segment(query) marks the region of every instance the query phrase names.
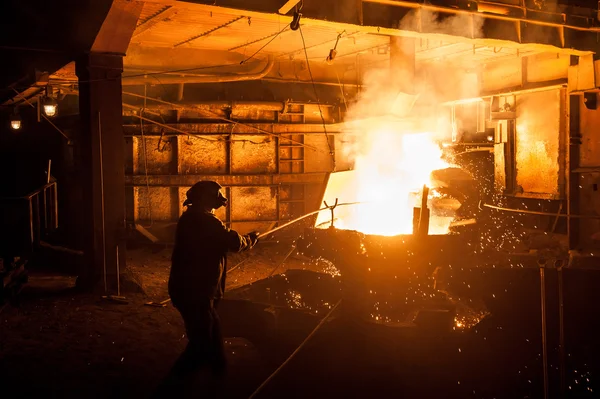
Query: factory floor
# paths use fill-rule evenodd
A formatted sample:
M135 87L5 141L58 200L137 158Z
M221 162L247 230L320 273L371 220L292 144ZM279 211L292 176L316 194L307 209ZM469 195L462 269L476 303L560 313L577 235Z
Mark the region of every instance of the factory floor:
M5 306L0 312L0 391L3 397L20 398L50 397L71 398L147 398L170 368L187 343L183 324L178 313L170 303L164 307L145 306L150 301L162 301L167 298L167 282L170 263L170 248L154 249L142 248L128 251L128 265L145 293L123 293L129 303L123 304L103 300L101 296L77 293L69 288L75 282L69 278L37 278L34 273L21 294L19 307ZM230 375L224 397L247 397L273 369L273 365L266 365L251 344L243 338L226 338L226 348L230 363ZM254 253L236 254L229 257L229 268L248 258L228 276L228 289L238 287L269 276L291 250L291 244L268 244L255 247ZM291 256L279 272L292 268L311 268L310 263Z
M128 264L145 293L125 293L128 304L105 301L98 295L76 293L34 278L22 293L20 307L6 306L0 314L0 393L6 398L148 398L186 345L184 329L177 311L169 304L164 307L145 306L147 302L165 300L170 251L166 248L128 250ZM392 330L362 329L333 317L280 373L268 384L257 398L365 398L369 397L436 398L542 398L539 322L533 313L523 314L523 324L513 327L491 316L471 331L443 336L423 334L413 329ZM247 398L282 363L268 360L248 340L227 336L226 347L231 370L220 391L223 398ZM229 274L228 289L239 287L291 268L320 271L316 265L299 256L291 256L283 267L276 268L290 251L290 244L265 244L256 248L255 254ZM598 364L591 364L599 352L597 343L583 346L578 338L577 350L569 350L569 356L579 356L575 367L570 368L567 380L575 394L567 397L596 397ZM200 375L195 384L192 397L205 397L206 387ZM233 268L250 254L238 254L230 257L229 267ZM598 331L593 325L589 330Z

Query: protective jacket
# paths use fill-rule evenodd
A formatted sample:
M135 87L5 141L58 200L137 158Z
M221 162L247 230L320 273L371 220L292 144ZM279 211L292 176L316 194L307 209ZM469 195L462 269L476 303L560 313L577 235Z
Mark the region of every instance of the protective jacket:
M177 226L169 283L169 292L174 304L186 302L194 302L208 299L212 300L222 298L225 286L226 264L226 255L228 251L239 252L252 248L251 237L238 234L236 231L229 229L211 212L190 206L181 216Z

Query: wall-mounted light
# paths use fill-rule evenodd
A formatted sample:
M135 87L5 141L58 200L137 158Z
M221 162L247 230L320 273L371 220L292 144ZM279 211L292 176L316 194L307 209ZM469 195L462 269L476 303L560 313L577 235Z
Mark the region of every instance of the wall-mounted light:
M295 31L299 29L300 25L300 19L302 14L297 10L293 12L294 13L292 21L290 24L290 26L291 30Z
M58 104L56 100L54 98L50 97L46 97L43 103L43 109L46 116L51 117L55 116L57 114L58 110Z
M345 29L344 31L338 34L335 45L334 46L330 51L326 59L326 63L329 65L332 65L335 58L337 54L337 46L339 42L340 39L345 32Z
M13 113L10 118L10 125L13 130L17 130L21 129L22 121L20 117L16 108L15 108Z

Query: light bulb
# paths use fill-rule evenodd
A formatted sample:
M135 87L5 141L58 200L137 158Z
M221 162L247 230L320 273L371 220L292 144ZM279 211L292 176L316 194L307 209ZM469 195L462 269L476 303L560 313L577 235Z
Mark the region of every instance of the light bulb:
M21 127L21 120L17 119L14 119L10 121L10 125L13 130L19 130Z
M55 104L44 104L43 109L44 107L44 112L48 117L52 117L56 115L57 111L57 105Z

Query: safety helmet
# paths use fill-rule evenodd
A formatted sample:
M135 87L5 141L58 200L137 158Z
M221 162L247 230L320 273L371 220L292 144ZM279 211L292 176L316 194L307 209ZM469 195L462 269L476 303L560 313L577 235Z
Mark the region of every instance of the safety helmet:
M199 181L190 188L186 193L186 199L183 204L185 206L194 205L209 206L216 209L227 205L227 198L222 195L221 190L222 186L218 183L214 181Z

